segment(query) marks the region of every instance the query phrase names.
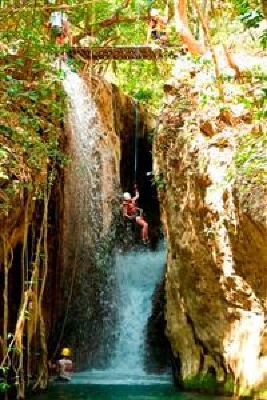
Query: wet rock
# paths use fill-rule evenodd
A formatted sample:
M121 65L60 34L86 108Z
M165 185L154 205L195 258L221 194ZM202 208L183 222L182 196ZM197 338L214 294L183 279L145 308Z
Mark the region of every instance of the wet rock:
M146 349L145 366L147 371L156 373L165 372L170 369L170 360L171 354L170 345L165 333L166 326L166 322L164 314L165 306L165 279L162 280L155 289L154 294L152 300L152 312L147 324L145 342L146 340Z

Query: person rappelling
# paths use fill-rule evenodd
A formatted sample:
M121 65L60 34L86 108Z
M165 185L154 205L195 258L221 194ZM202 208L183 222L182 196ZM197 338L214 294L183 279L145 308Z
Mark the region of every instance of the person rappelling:
M137 201L139 197L139 193L137 185L134 186L135 194L133 198L130 193L126 192L124 192L123 197L124 198L123 205L123 217L128 219L132 221L141 227L141 238L143 242L145 245L149 243L148 236L148 224L145 220L143 215L143 211L141 208L137 207Z
M167 43L167 34L166 32L168 17L164 16L161 16L158 9L154 8L152 8L150 12L150 16L148 29L147 40L147 44L149 44L152 38L156 43L158 41L161 45L165 46Z

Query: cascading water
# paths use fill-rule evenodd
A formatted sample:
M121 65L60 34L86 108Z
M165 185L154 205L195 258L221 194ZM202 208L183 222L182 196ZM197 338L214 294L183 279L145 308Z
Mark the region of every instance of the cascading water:
M117 255L116 265L119 293L119 299L118 304L120 309L119 316L120 317L118 329L119 330L118 341L115 351L115 355L111 366L113 370L130 374L135 373L140 374L144 374L144 366L145 350L144 345L145 327L151 311L151 300L156 284L161 280L163 269L165 252L162 250L156 252L144 251L139 251L135 250L125 255Z
M62 245L64 282L66 302L71 300L68 312L63 341L75 349L75 357L80 366L84 366L88 364L95 366L105 365L109 357L111 337L110 328L115 318L112 299L113 295L114 277L112 270L114 259L115 228L113 223L114 209L119 209L117 202L117 193L119 184L116 171L116 156L108 141L113 138L116 145L116 134L111 131L108 138L89 87L79 75L71 71L67 66L63 66L65 77L62 84L68 97L68 136L67 150L71 160L64 172L64 189L63 234Z
M110 286L105 296L102 289L94 286L93 273L97 269L100 258L98 254L102 236L103 216L107 201L106 192L115 192L112 175L114 171L106 171L111 151L108 145L103 149L102 131L97 108L88 88L80 77L65 67L66 76L63 83L70 102L69 119L70 128L69 151L71 158L71 163L65 178L65 201L64 218L65 222L64 247L65 264L70 266L76 262L79 271L78 292L75 297L78 303L72 312L83 310L82 320L77 327L80 332L86 331L82 341L87 339L88 347L94 355L89 362L91 370L75 374L72 383L136 384L170 383L170 374L162 375L148 374L145 370L145 331L152 308L152 296L155 288L162 278L165 259L165 251L163 247L158 251L136 250L125 253L117 252L115 259L115 268L108 268L104 284ZM100 352L97 348L103 337L108 345L102 345ZM100 186L104 175L108 177L106 185ZM139 115L136 113L136 126L139 126ZM85 354L88 349L83 345ZM135 170L138 163L135 158ZM100 303L92 307L93 302ZM92 254L96 255L92 262ZM89 310L85 317L85 309ZM93 263L93 268L87 266ZM105 186L106 193L102 193ZM101 366L101 370L94 367Z
M116 257L116 268L115 266L117 284L116 303L119 315L119 320L116 328L114 352L113 353L111 363L107 369L103 370L90 370L75 375L73 383L108 384L169 384L171 380L169 373L161 374L150 374L145 371L145 333L146 325L152 309L152 297L155 287L162 277L165 259L165 251L162 247L160 250L153 252L149 250L144 251L140 250L136 250L125 253L118 253Z

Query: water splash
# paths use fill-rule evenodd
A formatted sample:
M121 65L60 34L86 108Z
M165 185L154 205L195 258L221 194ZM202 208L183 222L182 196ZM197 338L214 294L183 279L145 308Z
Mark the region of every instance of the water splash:
M118 254L116 257L116 266L117 294L116 305L119 311L119 321L117 327L116 342L111 364L106 370L92 370L77 374L74 377L73 383L108 384L170 384L171 380L169 373L163 374L150 374L146 372L144 368L145 354L145 328L152 309L152 296L156 285L161 279L163 272L165 257L165 251L163 248L155 252L149 251L134 251L124 254Z
M144 373L144 361L145 355L144 340L145 334L144 330L152 308L151 300L156 284L161 280L163 269L165 256L165 252L162 248L162 250L155 252L148 251L144 252L133 251L125 255L118 255L116 262L116 269L119 292L119 322L118 331L119 329L118 342L115 351L115 355L111 366L113 370L127 372Z

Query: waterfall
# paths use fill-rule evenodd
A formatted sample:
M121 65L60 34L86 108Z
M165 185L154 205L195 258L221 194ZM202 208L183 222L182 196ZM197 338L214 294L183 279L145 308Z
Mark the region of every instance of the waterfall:
M63 66L65 76L63 84L68 100L67 131L67 151L70 156L70 161L64 172L64 197L62 250L63 276L65 291L63 301L67 302L71 299L64 335L63 342L68 343L75 351L75 358L80 366L85 367L89 363L94 366L105 365L109 357L111 338L110 329L116 317L114 313L113 300L114 275L112 271L114 264L114 247L116 230L113 222L114 210L119 209L117 197L119 182L116 170L116 158L115 151L107 140L115 138L113 143L117 144L115 132L104 128L94 99L88 86L81 77L66 66Z
M67 239L71 242L75 239L80 239L74 245L80 247L77 252L79 254L84 253L86 248L95 243L99 236L99 229L95 229L101 226L102 213L100 197L101 193L99 189L99 178L101 166L99 162L99 154L97 151L97 145L101 131L97 116L97 111L95 103L87 87L81 78L75 73L71 71L66 67L66 76L63 82L64 89L68 96L69 106L68 122L70 131L68 137L68 151L71 160L66 175L64 188L66 201L72 204L66 204L67 208L66 212L71 219L66 221L70 230L70 235ZM76 230L80 233L75 237Z
M80 373L74 375L73 383L108 384L169 384L171 380L169 373L160 374L150 374L146 372L144 367L145 357L145 333L146 325L152 309L152 297L156 284L161 280L163 272L165 259L165 250L162 248L157 251L143 250L134 250L127 253L117 253L115 270L117 285L115 299L118 310L119 318L114 336L115 340L114 350L112 354L111 364L105 369L98 370L93 369Z
M73 338L79 337L84 353L91 352L92 356L89 362L90 370L74 374L72 383L100 383L105 384L170 383L170 374L163 375L148 374L145 370L145 343L147 322L152 310L152 296L156 286L162 278L165 260L165 251L163 246L157 251L150 251L149 249L135 250L123 254L118 250L116 256L112 257L112 246L104 249L110 259L108 269L99 268L103 254L98 255L102 239L105 235L102 228L109 217L104 212L109 194L118 192L114 183L114 169L110 168L111 151L110 144L103 145L103 131L95 102L82 78L65 67L66 74L63 84L69 100L69 124L70 128L68 146L71 162L65 174L64 195L64 264L67 272L74 270L73 264L78 265L76 280L77 287L72 300L72 311L74 326ZM136 130L139 125L139 116L136 110ZM111 235L107 230L106 235L109 239ZM95 276L98 270L103 274ZM137 168L137 157L134 164ZM100 183L105 179L105 185Z
M144 345L145 331L146 324L151 312L151 299L156 285L161 279L163 270L165 253L163 249L156 252L146 251L132 251L125 255L117 255L116 266L118 289L119 323L118 328L118 341L115 350L114 358L112 361L112 370L129 374L135 373L138 374L144 374L144 367L145 349Z

